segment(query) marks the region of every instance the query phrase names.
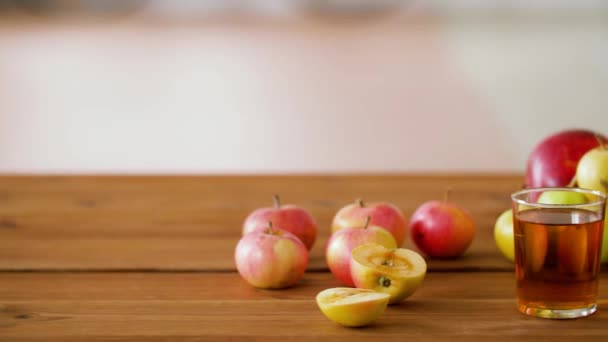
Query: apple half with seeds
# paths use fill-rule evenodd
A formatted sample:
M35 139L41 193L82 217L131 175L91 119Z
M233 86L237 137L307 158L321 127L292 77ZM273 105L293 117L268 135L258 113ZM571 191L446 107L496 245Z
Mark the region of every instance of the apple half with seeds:
M359 327L369 325L378 319L384 313L389 301L389 295L384 293L376 292L371 290L343 287L325 289L316 295L316 301L320 309L326 317L335 322L344 326L351 327Z
M385 293L390 296L389 304L393 304L400 303L415 292L422 282L425 276L427 268L426 262L422 256L416 252L408 249L400 248L391 249L375 243L368 243L355 248L352 253L351 260L351 274L356 287L373 290L377 292Z

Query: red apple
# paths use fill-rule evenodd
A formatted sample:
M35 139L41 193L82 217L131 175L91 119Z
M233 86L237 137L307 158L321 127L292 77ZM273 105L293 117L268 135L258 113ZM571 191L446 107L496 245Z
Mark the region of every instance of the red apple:
M430 201L425 203L416 210L411 219L409 227L411 231L412 239L418 248L424 253L430 257L435 258L451 258L460 256L468 249L475 235L475 225L473 219L467 211L451 203L447 202L447 198L443 201Z
M366 205L362 200L359 199L354 203L347 205L337 212L333 219L332 226L332 233L347 227L354 228L360 228L364 226L367 216L371 217L370 225L381 227L386 229L392 234L396 241L398 246L402 245L406 238L407 226L407 222L401 210L395 206L389 203L371 203Z
M370 218L368 218L366 223L363 228L345 228L333 233L326 245L326 261L332 274L341 282L348 286L355 286L351 275L350 262L352 250L362 244L374 242L386 247L393 249L397 247L396 242L392 235L386 229L376 226L369 226Z
M241 277L254 287L263 288L283 288L292 286L299 282L305 272L308 262L308 251L302 242L294 235L279 228L273 228L270 222L265 229L252 232L241 238L237 245L235 252L236 267Z
M244 235L257 230L262 230L266 228L269 221L272 221L274 225L292 233L302 241L309 251L312 247L316 239L318 228L315 220L309 212L302 208L292 205L281 205L279 197L275 194L274 199L274 207L260 208L252 212L245 220L242 233Z
M598 142L593 131L580 129L572 129L570 130L564 130L547 137L536 146L530 155L527 162L526 183L526 187L530 188L539 187L556 187L569 185L575 175L578 162L587 151L599 146ZM604 136L600 136L604 141L608 142Z

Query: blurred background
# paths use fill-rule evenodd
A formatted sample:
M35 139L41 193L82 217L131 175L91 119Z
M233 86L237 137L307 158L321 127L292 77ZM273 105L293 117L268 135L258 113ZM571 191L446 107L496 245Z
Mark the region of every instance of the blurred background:
M213 1L125 0L0 0L0 173L183 173L194 174L425 172L523 172L528 153L541 138L560 129L576 127L608 132L608 1L598 0L475 0L411 1L383 0L217 0Z

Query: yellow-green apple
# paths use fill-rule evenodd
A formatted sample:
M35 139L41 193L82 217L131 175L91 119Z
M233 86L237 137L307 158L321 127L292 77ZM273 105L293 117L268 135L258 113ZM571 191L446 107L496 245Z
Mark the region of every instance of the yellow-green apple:
M366 204L360 198L353 203L347 205L340 209L335 215L332 222L332 233L344 228L363 228L367 217L371 217L370 225L378 226L386 229L392 234L396 241L398 246L402 245L406 238L407 226L407 222L402 212L399 208L392 204L384 202L372 203Z
M274 195L274 207L259 208L252 212L245 220L242 233L244 235L256 230L265 229L269 221L272 221L274 225L290 232L299 238L304 244L309 251L312 247L316 239L318 229L316 221L308 211L300 207L293 205L281 205L279 196Z
M331 320L339 324L350 327L358 327L368 325L377 320L385 311L389 301L389 295L384 293L364 289L341 287L324 290L317 294L316 299L317 304L324 315Z
M583 204L588 202L587 197L583 193L569 190L549 190L543 192L538 198L537 202L542 204L561 205Z
M501 214L497 219L495 223L494 230L494 236L495 242L497 246L503 255L508 259L513 262L514 260L514 243L513 220L513 214L512 209L508 209Z
M422 282L425 276L427 268L425 260L417 253L411 250L402 248L390 249L375 243L369 243L357 247L352 251L351 264L351 273L354 283L357 288L361 288L368 289L389 294L390 297L389 304L400 303L415 292Z
M558 132L547 137L537 144L529 156L527 163L526 178L526 187L530 188L539 187L552 187L565 186L570 184L575 175L578 163L582 156L588 151L598 146L598 142L595 137L596 133L590 130L576 129L571 129ZM608 141L605 137L602 136L603 141Z
M576 176L578 185L583 188L601 191L608 195L608 150L604 144L599 148L591 150L584 155L578 163ZM604 263L608 262L608 213L605 212L605 216L601 255L601 262ZM604 210L608 210L608 205Z
M236 246L235 255L236 266L241 277L254 287L275 289L293 286L300 281L304 274L308 263L308 251L302 242L293 234L277 227L273 227L269 222L266 229L254 231L242 237Z
M593 149L584 154L578 164L576 171L577 184L582 188L597 190L608 194L608 148L602 144L600 148Z
M468 211L454 204L448 202L446 192L446 198L442 201L430 201L423 204L414 212L411 219L409 228L414 242L421 251L430 257L435 258L452 258L460 256L466 251L472 242L475 235L475 224L471 216Z
M343 228L332 234L327 243L326 248L326 262L335 278L345 285L350 286L354 286L350 268L350 261L352 250L356 247L366 243L374 242L390 248L396 248L397 246L395 239L388 231L381 227L369 225L370 219L368 218L367 222L363 228Z

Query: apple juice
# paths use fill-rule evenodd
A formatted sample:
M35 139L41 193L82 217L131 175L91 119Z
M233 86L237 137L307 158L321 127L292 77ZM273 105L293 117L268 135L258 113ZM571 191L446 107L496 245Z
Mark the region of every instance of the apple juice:
M598 277L600 266L600 254L603 229L603 218L601 213L583 209L542 208L521 211L516 215L514 223L515 254L517 293L519 310L527 314L529 310L568 310L584 308L595 308L598 291Z

